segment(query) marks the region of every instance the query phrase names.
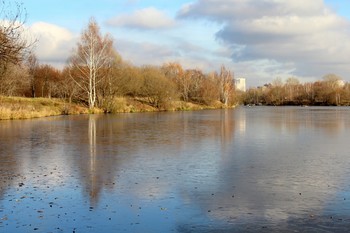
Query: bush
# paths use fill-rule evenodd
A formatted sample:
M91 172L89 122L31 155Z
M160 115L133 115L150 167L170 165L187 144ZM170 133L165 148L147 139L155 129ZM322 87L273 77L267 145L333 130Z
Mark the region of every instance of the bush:
M172 102L177 100L177 94L175 84L165 77L165 76L158 68L152 67L145 67L142 72L143 76L143 85L141 89L140 96L147 98L148 102L153 106L161 110L168 110L172 108Z
M105 100L104 103L103 109L108 113L115 113L126 112L127 110L127 102L125 97L112 97Z

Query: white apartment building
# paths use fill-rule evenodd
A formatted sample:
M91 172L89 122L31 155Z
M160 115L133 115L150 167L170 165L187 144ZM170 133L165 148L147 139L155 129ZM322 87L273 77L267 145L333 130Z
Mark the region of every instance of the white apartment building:
M239 90L245 92L246 90L246 79L244 78L236 78L234 79L235 81L235 86L236 90Z

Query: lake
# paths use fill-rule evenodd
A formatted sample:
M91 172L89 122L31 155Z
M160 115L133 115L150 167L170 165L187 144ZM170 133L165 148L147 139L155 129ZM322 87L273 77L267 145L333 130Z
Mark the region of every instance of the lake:
M0 121L0 232L138 232L142 233L163 232L286 232L342 232L350 230L350 108L342 107L239 107L235 109L185 112L141 113L130 114L65 116L28 120Z

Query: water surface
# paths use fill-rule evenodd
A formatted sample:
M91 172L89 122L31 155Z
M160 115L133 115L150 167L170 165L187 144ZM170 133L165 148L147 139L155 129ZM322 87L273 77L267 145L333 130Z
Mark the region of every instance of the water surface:
M350 229L350 159L349 155L350 121L350 108L314 107L307 108L297 107L241 107L236 109L189 112L104 115L65 116L19 121L0 121L0 232L192 232L343 232Z

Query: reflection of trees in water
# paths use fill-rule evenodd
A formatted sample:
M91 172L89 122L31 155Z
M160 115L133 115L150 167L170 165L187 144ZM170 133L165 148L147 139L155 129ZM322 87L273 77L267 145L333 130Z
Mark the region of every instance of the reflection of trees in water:
M189 147L194 149L203 144L216 138L219 143L221 143L222 149L233 140L233 131L235 122L233 110L224 110L223 111L191 112L163 113L131 114L109 115L90 115L78 128L69 130L74 132L75 142L77 154L73 156L75 167L78 169L85 192L90 197L91 205L96 205L103 189L112 189L117 177L130 169L137 167L139 163L146 163L139 169L146 169L147 165L152 166L152 160L161 161L165 159L172 160L176 160L179 155L185 153ZM147 185L154 185L145 180L137 187L147 190ZM144 153L150 153L149 161L143 161L143 158L136 156Z
M245 214L259 208L261 216L265 214L271 218L285 218L284 212L285 208L284 198L299 198L299 190L307 191L313 195L316 184L315 180L325 181L322 177L323 172L328 174L327 169L314 162L321 161L308 156L290 157L286 156L282 162L284 164L291 164L296 160L303 160L292 170L277 164L269 166L269 159L263 160L265 156L274 150L286 152L285 143L269 144L273 141L266 141L270 147L265 147L255 150L249 146L250 141L245 144L246 150L240 152L241 148L232 148L234 132L237 127L242 133L245 129L246 116L238 109L233 110L173 113L125 114L116 116L110 115L101 117L95 116L89 129L94 129L92 134L85 131L81 137L89 140L88 150L78 158L82 175L87 191L97 204L99 194L103 188L107 189L117 174L121 175L125 170L146 169L154 166L154 160L163 161L158 163L167 169L173 169L177 162L176 157L183 153L187 153L189 163L203 169L210 161L201 161L197 156L191 156L190 150L199 150L208 143L221 142L221 151L227 156L223 159L222 167L218 167L220 176L212 180L216 183L207 183L205 188L198 187L198 195L206 195L211 196L214 186L218 190L225 190L236 195L234 199L229 194L222 195L215 193L215 201L202 208L212 210L210 214L225 213L220 208L215 211L217 207L234 201L235 214ZM144 172L132 174L127 172L134 180L143 179L137 186L131 184L134 191L143 196L147 196L147 191L151 187L159 187L159 181L152 179L144 179ZM309 177L303 186L294 187L295 183L290 179L291 185L278 192L287 194L279 199L272 195L270 187L276 185L282 187L288 177L293 177L297 180ZM259 182L264 183L269 182L271 186L254 186L258 189L253 189L251 185ZM148 153L154 154L148 159L142 160L145 156L138 157L133 155ZM276 169L284 170L283 176L275 176ZM187 179L197 174L193 171L182 178ZM242 153L247 157L244 161L236 160ZM168 187L162 183L162 187L157 192L165 192ZM326 188L328 182L317 184L319 188ZM249 181L239 178L242 176L251 177ZM262 205L269 206L270 209L261 209ZM96 145L91 147L94 143L90 142L95 137ZM122 176L121 182L130 180ZM297 189L294 193L289 192L291 188ZM233 213L231 209L227 209L226 213ZM90 155L89 160L84 159L86 155ZM247 130L251 130L249 125L247 121ZM243 205L247 209L238 209ZM92 158L94 162L86 163ZM171 170L168 173L174 173L177 171ZM199 198L195 198L192 202L196 202ZM290 209L297 208L294 204ZM169 186L173 180L168 180ZM272 151L264 151L271 148ZM260 198L261 202L255 201ZM329 182L333 182L330 177Z
M104 141L105 145L113 145L120 150L131 150L132 153L142 150L146 147L150 148L154 148L158 147L170 150L178 150L189 144L207 140L213 138L217 138L221 141L231 141L233 134L232 129L234 125L233 115L231 111L226 112L224 111L212 111L194 112L160 113L134 114L127 114L117 117L111 116L107 116L105 120L108 127L103 130L99 129L104 135Z
M17 176L18 176L19 162L16 158L15 150L16 147L14 138L18 135L19 127L14 128L10 122L0 122L0 180L0 201L3 197L3 196L10 187L15 184Z
M77 172L85 197L90 200L91 206L97 206L102 193L120 187L124 193L155 199L161 195L178 194L186 204L202 210L209 220L232 221L227 224L235 224L246 217L249 221L257 216L266 219L282 219L286 225L291 218L285 210L289 209L292 214L298 214L301 209L308 214L307 209L322 211L320 205L315 207L314 203L325 203L334 190L327 191L329 183L332 187L337 185L336 179L343 176L343 172L347 170L347 157L341 156L344 151L333 148L334 159L331 163L324 144L317 149L307 147L302 138L294 141L276 141L276 132L265 132L262 145L248 140L262 139L254 136L261 133L262 129L276 130L270 124L284 127L287 122L298 125L298 120L301 116L294 112L284 121L269 123L266 119L258 120L262 112L253 112L257 116L252 117L252 107L243 111L239 109L231 110L191 112L106 115L76 116L60 118L60 121L48 123L46 120L28 123L28 129L22 124L8 126L0 122L0 157L9 164L0 163L1 174L23 174L22 162L31 163L33 168L37 164L47 166L46 162L64 161L68 171L67 176L72 175L73 179L67 178L67 182L74 182L74 176ZM1 176L0 195L5 193L7 187L18 184ZM320 152L316 160L313 154L308 154L308 149ZM335 117L341 119L348 129L349 123L342 115ZM269 156L277 151L283 152L283 157ZM298 146L298 151L288 153L287 148ZM25 159L18 156L28 154ZM259 123L265 126L260 128Z
M90 115L84 119L76 120L75 123L70 125L70 137L66 137L67 144L71 144L74 148L70 148L69 151L72 155L73 164L72 165L79 175L79 180L83 188L85 194L89 197L91 206L98 205L99 197L103 189L112 189L113 180L115 179L114 175L117 169L117 161L115 157L111 158L113 155L106 154L104 148L102 148L99 142L103 136L99 133L104 130L100 128L99 121L100 115Z
M75 171L79 176L79 181L83 187L84 192L90 199L91 205L97 205L102 191L115 189L114 183L119 183L115 179L130 167L140 162L136 155L141 155L145 152L150 153L153 159L171 164L176 161L177 157L190 149L196 150L210 141L220 142L223 150L233 139L233 132L235 121L233 112L229 110L218 111L163 113L73 116L58 118L47 118L30 121L12 122L13 125L8 126L8 130L1 130L0 135L5 139L0 141L3 145L0 154L4 160L11 161L8 165L1 164L4 168L2 172L7 171L11 174L17 173L29 174L31 169L38 174L54 167L68 172L64 182L71 182ZM3 190L12 184L2 182ZM148 181L144 181L142 189L147 189ZM149 166L154 166L153 162L149 161ZM26 167L18 166L24 162ZM7 124L0 124L4 128ZM52 185L57 181L52 180Z
M225 150L229 149L233 142L234 133L237 123L240 130L243 125L244 123L245 125L245 118L243 117L237 116L237 115L236 111L226 109L222 111L221 112L221 142L223 150ZM219 154L223 155L228 154L223 151L223 152Z
M292 132L297 132L303 129L319 129L324 132L328 134L337 134L344 129L345 125L349 123L347 115L348 110L343 107L262 107L260 112L267 118L269 119L269 123L274 127L278 129L285 129ZM264 111L269 108L274 111ZM261 114L260 117L264 117Z
M105 182L114 178L113 173L108 177L109 172L114 170L114 167L106 171L103 168L110 164L114 165L113 160L105 161L97 158L96 138L96 116L91 116L88 125L81 125L87 122L85 116L74 116L72 117L57 117L18 121L4 121L0 123L0 198L10 187L15 187L24 182L26 186L33 183L40 184L50 184L50 186L57 186L61 184L70 185L74 174L68 174L76 170L81 171L83 178L79 180L84 182L86 189L91 197L92 202L96 202L99 193ZM88 145L88 149L84 149L83 145ZM72 161L77 165L72 167Z
M209 227L201 226L192 231L193 224L184 221L179 227L179 232L216 232L226 228L225 232L238 232L245 231L253 222L257 227L268 226L264 232L274 229L278 231L282 229L304 229L299 226L307 226L311 215L313 223L310 228L322 230L327 224L335 224L329 217L333 215L325 210L328 204L330 210L336 212L343 218L349 215L348 208L338 208L333 204L341 201L343 196L336 200L337 191L346 189L349 163L347 150L347 139L341 138L349 127L349 111L344 112L324 109L316 110L318 111L293 108L265 108L248 108L244 110L247 116L247 135L241 138L241 142L228 150L224 161L218 169L218 174L214 179L204 178L205 185L199 186L194 190L191 186L182 185L183 195L190 202L199 207L207 218L215 222L219 220L223 225ZM336 137L319 136L319 130L323 131ZM293 127L299 127L303 129L302 133L295 132ZM279 134L279 129L287 129L284 135ZM235 117L238 125L242 122ZM309 137L301 137L306 133ZM261 138L263 143L257 143ZM236 114L240 115L238 109Z
M98 181L97 178L98 177L96 171L97 168L96 159L96 120L94 115L90 115L89 118L89 125L88 129L89 141L89 152L90 172L89 181L91 186L90 189L90 196L92 200L92 201L95 205L96 200L98 196L98 192L100 188L100 187L96 189L97 183ZM99 181L99 182L103 182L104 181Z

